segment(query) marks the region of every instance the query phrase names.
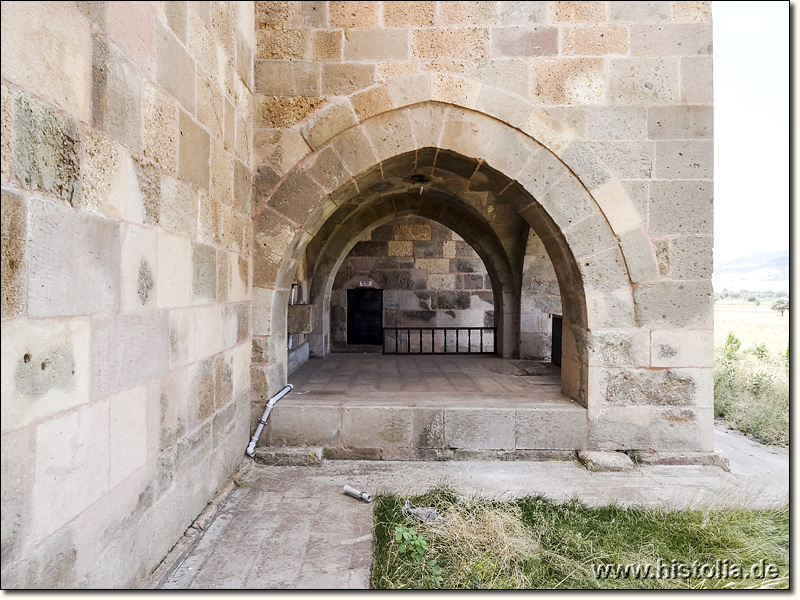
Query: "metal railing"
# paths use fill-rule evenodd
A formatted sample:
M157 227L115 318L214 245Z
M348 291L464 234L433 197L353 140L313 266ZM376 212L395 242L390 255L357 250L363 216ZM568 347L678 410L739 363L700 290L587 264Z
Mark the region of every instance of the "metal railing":
M383 327L383 354L495 354L497 346L497 331L495 327Z

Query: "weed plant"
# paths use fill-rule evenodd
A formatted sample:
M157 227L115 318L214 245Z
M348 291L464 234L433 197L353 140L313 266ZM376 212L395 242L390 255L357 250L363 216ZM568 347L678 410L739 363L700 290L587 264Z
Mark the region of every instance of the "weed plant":
M715 401L715 417L723 419L733 427L766 444L789 447L789 371L788 348L785 354L772 352L762 343L742 350L740 339L731 333L724 344L715 349L714 389Z
M374 552L371 584L378 589L417 588L484 589L566 589L675 588L788 587L789 505L771 510L754 510L742 508L672 510L644 507L589 507L576 500L561 504L539 496L507 501L458 499L452 489L441 487L409 499L417 506L434 506L445 518L444 523L423 525L411 515L404 515L401 508L407 498L394 495L380 495L375 498ZM724 560L749 567L762 560L779 566L780 577L762 580L725 578L635 577L598 577L597 564L654 565L661 564L713 564ZM413 561L398 550L397 527L404 531L413 526L414 534L425 538L424 557ZM431 580L430 563L437 566L437 580Z

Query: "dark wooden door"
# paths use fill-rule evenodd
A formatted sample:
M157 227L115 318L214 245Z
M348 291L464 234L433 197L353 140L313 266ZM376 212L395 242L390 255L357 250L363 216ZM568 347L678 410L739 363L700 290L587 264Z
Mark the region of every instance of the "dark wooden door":
M382 345L382 290L369 288L348 289L347 300L347 345Z

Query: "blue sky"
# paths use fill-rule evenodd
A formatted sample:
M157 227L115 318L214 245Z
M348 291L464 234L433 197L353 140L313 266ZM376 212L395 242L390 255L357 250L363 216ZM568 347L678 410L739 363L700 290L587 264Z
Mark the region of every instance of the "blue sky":
M789 1L712 1L714 49L715 192L714 199L715 221L715 264L756 252L789 249Z

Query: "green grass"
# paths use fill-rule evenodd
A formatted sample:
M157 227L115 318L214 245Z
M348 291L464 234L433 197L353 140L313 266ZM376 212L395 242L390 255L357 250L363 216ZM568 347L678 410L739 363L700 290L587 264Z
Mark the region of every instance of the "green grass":
M425 494L408 498L417 506L434 506L446 519L444 526L422 525L415 517L401 513L406 498L395 495L377 495L374 508L374 551L371 586L378 589L415 588L562 589L788 587L789 505L771 510L753 510L744 508L675 510L619 506L589 507L575 500L562 504L537 496L508 501L459 499L451 488L439 487ZM671 565L717 565L744 564L746 573L761 560L778 566L780 577L760 579L656 577L644 579L596 576L596 564L662 564L662 573L668 573ZM428 541L424 561L412 560L398 549L395 526L411 527ZM440 569L441 584L432 578L432 565Z
M716 347L714 377L715 417L723 419L733 428L750 435L762 443L789 447L789 364L786 354L771 351L764 345L751 346L742 351L740 340L730 333L725 343Z

